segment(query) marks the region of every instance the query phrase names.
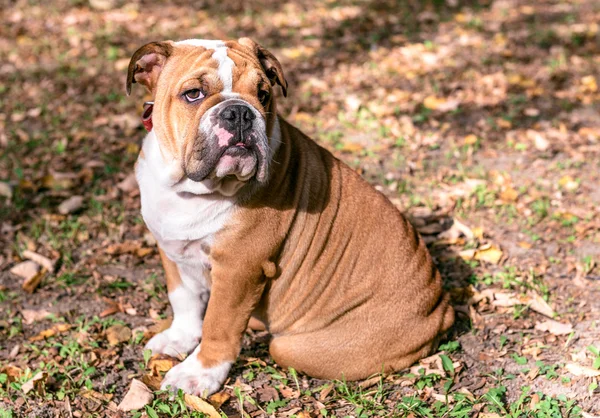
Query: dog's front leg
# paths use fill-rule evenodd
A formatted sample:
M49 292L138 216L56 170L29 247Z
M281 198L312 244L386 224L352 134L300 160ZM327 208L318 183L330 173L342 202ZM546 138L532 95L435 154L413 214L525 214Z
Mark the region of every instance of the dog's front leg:
M159 251L165 272L169 299L174 315L171 327L150 339L144 348L152 350L153 354L161 353L176 357L189 354L197 347L202 336L202 319L209 296L209 292L205 285L196 281L182 280L180 273L175 263L167 257L165 253L159 249Z
M236 263L239 267L226 268L227 263L215 263L211 272L212 282L210 297L204 321L202 341L196 350L186 360L169 371L160 388L165 389L170 386L171 390L181 389L185 392L196 395L206 396L219 390L226 379L232 365L240 352L242 336L246 328L252 312L259 302L265 286L264 277L262 267L253 269L246 264Z

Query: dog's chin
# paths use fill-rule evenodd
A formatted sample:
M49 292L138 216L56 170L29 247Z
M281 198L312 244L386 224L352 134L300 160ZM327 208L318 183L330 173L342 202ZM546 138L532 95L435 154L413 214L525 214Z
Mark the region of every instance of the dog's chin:
M239 181L246 182L256 175L259 161L257 155L253 150L242 147L235 146L227 149L218 161L212 173L212 178L223 179L229 177L234 177Z

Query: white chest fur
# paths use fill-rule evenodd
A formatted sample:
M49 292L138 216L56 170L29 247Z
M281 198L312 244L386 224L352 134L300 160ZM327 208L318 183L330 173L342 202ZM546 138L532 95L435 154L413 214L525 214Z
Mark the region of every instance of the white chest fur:
M182 180L180 163L174 160L165 162L167 158L161 154L158 141L152 131L145 139L143 147L144 157L139 159L136 169L136 173L141 195L141 209L144 220L160 246L169 258L176 263L184 283L191 288L204 285L204 269L211 269L208 256L215 235L230 217L234 209L233 199L216 194L193 194L185 191L185 185L190 179ZM191 185L197 189L200 184Z

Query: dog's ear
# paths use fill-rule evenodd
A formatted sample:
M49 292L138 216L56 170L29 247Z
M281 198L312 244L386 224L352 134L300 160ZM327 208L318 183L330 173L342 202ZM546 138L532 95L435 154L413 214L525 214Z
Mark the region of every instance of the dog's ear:
M239 38L238 43L252 50L257 57L272 85L279 84L282 89L283 95L287 97L287 90L288 84L284 76L282 66L273 54L249 38Z
M133 83L138 83L142 84L152 93L154 93L159 75L164 65L168 58L172 53L173 47L171 42L151 42L139 48L133 55L128 66L128 71L126 85L126 91L128 96L131 91L131 87Z

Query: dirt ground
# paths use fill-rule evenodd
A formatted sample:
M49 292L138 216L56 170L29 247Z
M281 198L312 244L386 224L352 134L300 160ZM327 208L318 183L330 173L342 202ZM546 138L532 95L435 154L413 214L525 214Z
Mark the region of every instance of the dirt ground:
M600 242L600 88L600 2L593 0L445 0L416 1L303 0L298 2L207 0L194 3L106 0L0 1L0 368L0 417L203 416L219 416L239 416L560 417L600 417ZM156 247L139 214L139 194L131 175L144 131L140 118L145 93L139 87L127 98L124 87L128 58L141 44L153 40L198 38L225 39L250 36L271 50L281 60L290 86L288 98L278 97L279 112L363 175L412 219L430 246L459 318L438 353L407 370L357 383L319 381L276 366L268 354L268 334L248 332L241 355L223 390L207 402L153 392L137 412L116 412L134 378L153 389L172 360L148 357L142 346L150 335L166 326L170 312Z

